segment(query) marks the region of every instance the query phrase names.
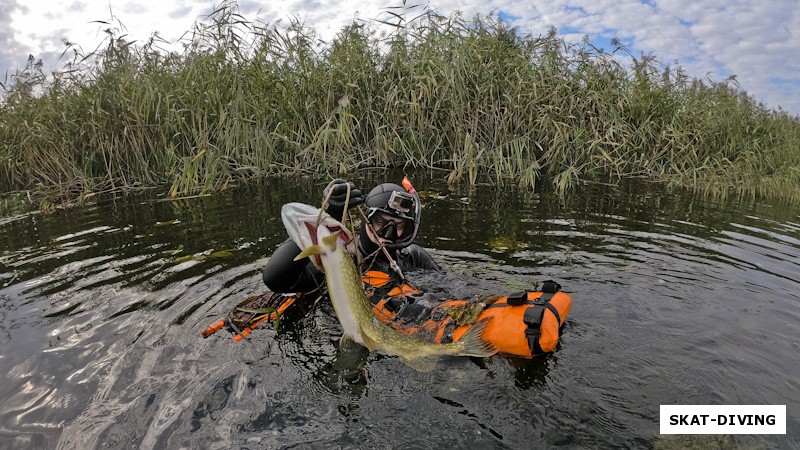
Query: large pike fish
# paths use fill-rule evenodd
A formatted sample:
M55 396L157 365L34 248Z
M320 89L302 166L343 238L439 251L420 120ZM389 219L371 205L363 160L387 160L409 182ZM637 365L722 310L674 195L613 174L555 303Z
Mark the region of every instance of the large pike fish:
M345 336L373 351L399 356L404 362L418 370L427 370L435 360L430 358L442 355L488 357L498 352L489 342L480 339L489 319L474 324L457 342L442 344L425 342L402 333L379 321L372 311L372 305L366 296L360 271L356 266L351 255L343 246L353 237L345 227L325 213L320 214L319 210L308 205L290 202L282 208L282 219L290 235L302 250L296 259L310 257L325 273L329 295Z

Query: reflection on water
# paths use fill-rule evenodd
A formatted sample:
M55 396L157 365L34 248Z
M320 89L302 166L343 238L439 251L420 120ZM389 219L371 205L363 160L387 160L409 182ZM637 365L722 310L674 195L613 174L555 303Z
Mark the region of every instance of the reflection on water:
M660 193L647 186L590 187L564 198L482 186L470 191L451 191L439 180L420 175L414 178L426 204L419 240L448 271L443 274L412 274L431 293L452 298L533 288L548 279L558 280L575 301L557 353L530 361L496 356L488 360L443 358L432 371L418 374L398 360L339 342L340 329L329 303L321 302L286 316L278 329L262 328L239 344L221 333L202 340L199 332L247 296L264 291L258 271L285 236L279 217L280 206L289 200L316 203L326 180L271 181L210 196L171 202L144 196L133 196L46 214L30 214L0 220L0 448L177 448L392 447L401 443L416 448L651 447L671 442L658 439L659 404L787 404L787 435L729 439L733 444L798 447L800 370L800 210L796 206L710 201L683 194ZM380 181L360 179L360 187Z

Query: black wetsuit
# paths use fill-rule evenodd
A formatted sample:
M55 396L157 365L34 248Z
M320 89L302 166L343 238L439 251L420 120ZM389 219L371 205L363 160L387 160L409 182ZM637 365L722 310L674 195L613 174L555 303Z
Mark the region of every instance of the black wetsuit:
M326 282L323 274L306 258L297 261L293 260L300 252L299 247L291 240L287 240L278 247L262 271L263 280L267 287L274 292L287 293L306 293L312 291ZM430 254L417 244L410 244L409 246L391 253L392 257L403 272L417 270L441 270ZM376 270L387 273L392 274L389 263L382 252L377 252L373 257L367 258L362 262L362 270Z

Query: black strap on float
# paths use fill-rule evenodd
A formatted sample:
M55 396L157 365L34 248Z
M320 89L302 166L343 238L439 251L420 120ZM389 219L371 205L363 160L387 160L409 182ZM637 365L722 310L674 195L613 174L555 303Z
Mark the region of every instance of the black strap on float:
M558 283L552 280L548 280L543 282L542 288L542 292L545 293L553 293L553 294L561 290L561 285Z
M508 295L505 303L494 303L486 307L486 309L510 306L518 306L526 304L534 305L536 301L528 300L528 291L523 291L521 292L513 293ZM562 287L557 282L550 280L543 282L542 289L543 294L553 294L560 291Z
M542 295L534 301L533 306L526 309L523 317L523 321L528 327L525 332L531 353L536 355L545 353L540 346L541 326L545 309L550 310L554 315L560 325L561 319L557 310L550 302L556 292L560 291L561 285L551 280L543 282L542 291Z
M524 291L517 293L507 295L506 304L510 306L518 306L524 304L527 300L527 292ZM496 305L496 303L493 305L489 305L490 307Z

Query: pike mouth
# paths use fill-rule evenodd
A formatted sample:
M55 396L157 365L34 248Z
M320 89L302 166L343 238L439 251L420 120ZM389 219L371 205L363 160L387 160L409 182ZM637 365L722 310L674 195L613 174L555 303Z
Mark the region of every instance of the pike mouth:
M341 230L340 239L345 245L349 244L352 238L352 233L342 224L320 209L303 203L292 202L284 205L281 209L281 215L282 221L291 239L297 244L300 249L304 250L313 245L319 245L320 238Z

